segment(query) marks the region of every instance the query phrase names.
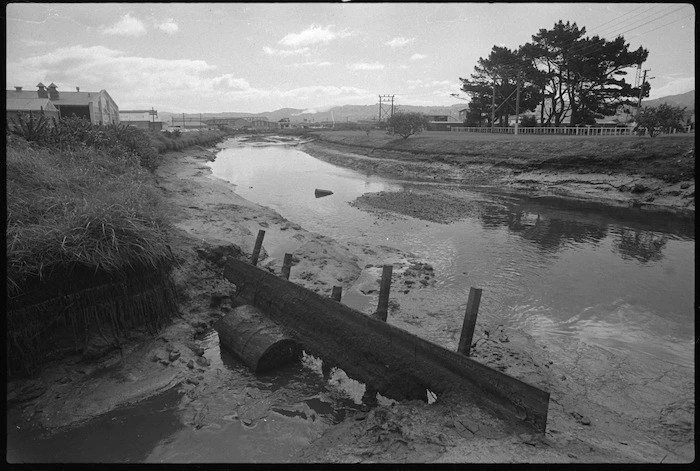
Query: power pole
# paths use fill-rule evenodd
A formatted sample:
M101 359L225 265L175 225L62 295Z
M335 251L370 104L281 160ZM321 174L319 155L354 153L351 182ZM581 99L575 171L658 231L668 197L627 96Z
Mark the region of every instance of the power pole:
M493 133L494 126L495 122L495 80L492 85L492 92L491 113L491 132Z
M518 72L517 81L516 103L516 118L514 130L514 134L516 135L518 134L519 120L519 113L520 91L520 72Z
M382 117L386 118L388 116L393 116L394 112L394 95L379 95L379 122L382 122Z
M639 114L641 107L643 93L646 81L647 72L652 70L650 69L645 69L643 72L643 77L641 85L640 90L638 101L637 114ZM654 78L655 77L650 77L650 80Z

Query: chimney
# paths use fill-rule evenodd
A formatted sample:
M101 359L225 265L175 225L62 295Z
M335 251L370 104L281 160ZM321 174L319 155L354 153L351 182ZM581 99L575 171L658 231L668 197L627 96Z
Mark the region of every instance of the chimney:
M41 98L48 98L48 93L46 89L44 84L40 82L41 83L37 84L38 90L38 97Z
M59 100L59 94L57 88L57 86L53 83L51 83L48 87L47 86L48 90L49 99L55 101Z
M21 92L22 91L22 87L20 86L15 86L15 88L17 92Z

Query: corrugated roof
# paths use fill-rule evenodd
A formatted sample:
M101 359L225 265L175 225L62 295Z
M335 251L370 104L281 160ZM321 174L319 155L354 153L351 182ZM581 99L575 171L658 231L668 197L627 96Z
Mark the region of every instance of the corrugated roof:
M6 98L6 110L19 111L39 111L43 108L44 111L57 111L57 110L48 98Z
M100 92L80 92L60 91L59 89L59 99L53 101L56 105L81 106L86 106L93 100L99 96ZM12 90L6 90L6 99L17 98L24 98L29 99L34 98L38 98L37 91L30 91L24 90L20 91Z

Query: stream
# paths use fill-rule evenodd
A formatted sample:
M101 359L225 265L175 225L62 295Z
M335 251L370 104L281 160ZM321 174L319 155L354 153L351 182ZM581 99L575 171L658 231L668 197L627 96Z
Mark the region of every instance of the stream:
M660 365L687 368L691 376L694 368L694 218L631 208L616 208L560 199L530 198L518 195L451 186L391 180L338 167L313 158L284 140L248 143L234 138L220 144L217 159L209 164L214 177L230 182L241 197L271 209L307 230L347 243L388 246L411 254L434 268L436 286L407 293L396 316L390 314L388 322L451 350L456 349L470 286L483 289L477 327L500 325L524 331L538 341L575 339ZM219 348L217 333L210 329L200 340L211 365L196 393L187 384L128 407L121 408L49 438L21 437L7 443L9 462L137 462L160 463L249 462L284 462L351 411L360 409L364 387L336 369L324 373L319 359L305 356L302 362L256 378L234 357ZM407 217L380 217L348 204L364 193L381 191L404 192L427 190L447 191L469 202L470 211L458 222L443 224ZM359 288L378 273L364 271L357 283L343 294L343 303L369 314L376 304L376 296L366 295ZM277 237L271 233L263 243L269 256L279 259L302 244L289 237ZM331 190L333 195L316 199L315 188ZM377 265L394 261L377 259Z

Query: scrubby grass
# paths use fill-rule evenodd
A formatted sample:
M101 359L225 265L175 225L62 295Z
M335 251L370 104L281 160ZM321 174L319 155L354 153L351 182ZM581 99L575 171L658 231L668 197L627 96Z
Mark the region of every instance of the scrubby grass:
M159 131L148 134L151 141L151 145L161 154L168 151L175 151L184 149L196 145L204 146L213 144L219 142L230 133L220 131L200 131L177 134L172 133L169 135L164 132Z
M171 259L164 231L164 210L146 172L133 154L116 158L103 151L90 148L70 152L66 152L15 145L7 148L6 168L7 172L7 289L10 296L20 294L26 285L33 281L50 279L53 272L64 273L72 267L87 268L94 272L117 273L139 268L157 268Z
M695 178L695 147L694 134L677 134L660 136L654 139L636 136L580 136L487 134L447 132L425 132L407 139L397 138L379 130L373 130L369 136L360 131L323 131L312 133L323 141L365 149L392 151L391 158L402 160L435 160L457 165L476 163L487 163L510 166L523 169L532 168L564 169L581 172L620 172L637 173L655 177L671 182Z

